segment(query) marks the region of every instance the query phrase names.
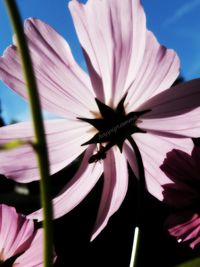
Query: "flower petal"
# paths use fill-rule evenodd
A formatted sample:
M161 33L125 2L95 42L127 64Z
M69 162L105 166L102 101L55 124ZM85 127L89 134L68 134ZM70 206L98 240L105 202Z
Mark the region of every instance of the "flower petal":
M35 74L43 108L50 112L63 117L74 118L78 116L91 116L90 110L95 110L96 106L89 77L78 65L73 58L70 48L66 41L53 29L49 26L41 21L36 19L28 19L25 23L25 31L28 41L34 67ZM27 99L27 94L25 88L19 57L16 50L16 46L12 45L5 50L3 57L0 58L0 77L10 88L23 97Z
M137 72L142 60L145 46L146 30L146 21L143 9L139 0L132 1L128 0L113 0L93 1L89 0L86 4L81 4L76 0L69 2L69 7L72 15L77 33L81 44L86 54L87 54L86 59L91 72L93 66L92 74L96 72L95 76L91 75L91 79L95 78L96 79L98 75L102 80L104 91L102 93L102 86L98 87L98 95L102 96L104 92L105 102L108 105L112 100L116 107L124 92L130 85L136 77Z
M125 158L126 157L129 164L133 172L138 179L139 176L139 172L138 168L137 159L135 153L132 148L131 148L129 143L126 140L123 145L123 153L125 154Z
M16 259L13 265L13 267L25 267L23 266L30 267L42 267L43 265L43 229L39 229L36 234L29 248L21 255Z
M179 212L181 213L177 213L173 214L168 218L166 223L169 233L176 238L178 242L182 242L189 241L190 247L193 248L198 244L200 243L200 234L199 236L200 230L200 218L198 214L193 214L190 212Z
M111 150L107 153L106 159L104 161L104 183L102 195L97 217L92 236L91 241L104 229L107 224L110 217L118 210L122 203L125 197L127 191L128 183L128 173L127 162L123 154L121 154L118 148Z
M70 211L80 203L87 195L93 188L103 172L103 168L101 163L97 162L93 164L89 164L88 162L94 150L94 145L91 145L86 151L84 157L80 166L78 170L74 176L71 180L53 200L54 218L58 218L64 215ZM41 209L27 216L29 218L36 219L41 222L42 218L42 211Z
M30 247L21 255L16 259L13 265L13 267L43 267L43 229L39 229L36 234L34 238L31 243ZM56 256L55 256L54 257L54 261L56 260ZM55 255L55 252L54 254Z
M84 151L86 147L81 145L91 138L91 133L89 132L90 126L78 120L74 121L64 120L55 120L45 121L45 127L48 149L49 153L50 167L51 174L56 173L70 163ZM0 173L18 182L30 182L34 180L38 180L39 178L38 168L35 154L29 142L15 149L7 150L0 150ZM12 140L18 139L24 141L33 141L33 136L32 125L28 122L25 122L3 127L0 128L0 144L6 143Z
M148 31L147 32L146 47L142 63L139 70L136 78L132 84L128 92L129 92L126 99L127 107L127 113L137 109L141 104L145 103L148 99L161 92L169 88L173 83L176 79L179 74L180 63L179 59L177 55L174 50L169 49L164 48L166 47L160 45L152 32Z
M169 233L177 238L178 242L182 242L189 241L190 247L194 248L200 241L200 219L199 214L193 211L198 210L199 196L199 190L198 190L200 178L199 175L199 157L200 147L194 146L191 156L180 150L174 150L168 153L166 158L161 168L164 173L173 181L173 184L167 184L163 187L165 188L164 195L164 201L168 204L173 208L175 208L175 212L168 217L166 223Z
M1 203L0 208L0 260L5 261L5 260L26 250L29 246L34 236L34 225L32 220L27 220L26 217L21 215L16 212L15 208L7 206Z
M140 109L144 110L148 109L152 110L141 117L142 122L138 126L145 130L157 131L161 134L168 133L181 136L199 137L200 131L200 79L196 79L173 87L155 96L141 106Z
M163 185L168 184L172 182L160 168L161 164L162 165L167 153L173 149L179 149L186 152L190 154L193 148L193 144L192 140L185 138L180 139L176 138L168 138L160 136L156 136L149 133L139 134L138 133L133 135L133 137L137 144L139 148L142 157L145 170L145 175L147 188L150 193L154 196L160 200L163 200Z
M194 147L193 151L191 156L181 150L177 150L173 149L172 151L167 153L165 160L161 166L161 170L172 180L172 183L164 185L164 193L163 191L164 198L164 202L176 208L183 209L194 206L199 200L199 193L196 189L200 181L199 172L199 158L196 162L196 155L200 153L200 148Z

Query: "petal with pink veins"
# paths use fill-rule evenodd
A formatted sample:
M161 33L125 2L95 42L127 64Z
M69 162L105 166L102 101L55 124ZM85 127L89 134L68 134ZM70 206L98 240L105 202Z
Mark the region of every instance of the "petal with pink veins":
M180 136L191 137L199 137L200 133L199 131L200 125L200 79L196 79L173 87L155 96L142 105L141 109L145 110L150 109L151 111L140 117L141 121L139 124L139 127L145 130L150 131L157 131L161 134L165 134L167 133Z
M85 5L76 0L74 0L69 3L69 7L72 15L77 33L81 44L84 50L87 55L86 58L91 74L96 73L95 78L96 80L98 75L102 81L103 87L99 85L97 94L101 97L101 101L105 100L106 105L107 104L113 101L115 106L117 105L125 91L133 81L135 78L143 57L145 47L146 31L146 18L141 4L139 0L132 1L128 0L111 0L93 1L89 0ZM93 75L91 75L91 79L93 79Z
M191 139L185 138L168 138L160 136L153 135L149 133L145 134L137 134L132 135L139 148L143 161L145 172L145 177L146 181L147 189L151 194L157 198L162 201L163 199L163 185L168 184L172 182L166 175L159 167L162 165L167 153L173 149L179 149L187 153L191 154L193 147L193 143Z
M34 236L34 225L32 220L27 220L26 217L21 215L16 212L15 208L7 206L1 203L0 208L0 261L4 261L15 255L21 253L26 250L29 246Z
M78 120L67 120L62 119L56 120L45 121L45 129L49 154L50 166L51 174L56 173L70 163L82 153L87 148L84 146L80 146L86 141L91 138L90 126ZM39 179L38 167L35 155L31 145L27 143L15 149L7 150L0 150L0 173L6 175L7 177L16 181L24 183ZM0 128L0 144L6 143L14 139L18 139L24 141L29 141L33 140L32 123L26 122L16 124Z
M166 223L166 227L167 227L170 234L176 238L178 242L183 242L188 241L190 245L191 248L193 248L200 243L200 235L199 237L200 229L200 218L198 214L193 214L188 211L184 211L186 212L181 212L173 214L169 217Z
M148 101L142 106L142 109L151 109L151 112L146 113L145 115L141 116L141 123L139 123L139 127L145 130L150 131L159 132L160 135L169 133L173 135L189 137L200 137L200 100L199 102L200 94L200 79L196 79L171 88L159 94Z
M91 117L91 111L95 111L96 106L90 80L87 74L78 66L73 57L68 43L51 27L40 20L31 18L31 19L26 20L24 28L27 37L33 63L36 78L42 105L43 108L48 111L57 115L68 118L74 118L78 116L82 116ZM27 100L27 94L25 88L24 80L21 68L20 60L16 50L16 46L14 45L8 47L0 59L0 77L10 88Z
M200 103L199 97L200 93L200 79L195 79L190 81L179 84L168 89L156 95L148 100L142 104L139 109L144 110L149 109L152 110L141 117L145 118L152 119L162 118L166 118L180 115L191 111L199 107Z
M30 247L21 255L16 259L12 266L13 267L42 267L44 266L43 259L43 229L39 229L36 233L34 238L31 243ZM56 256L54 256L54 261L56 260Z
M200 110L199 108L184 114L177 116L165 118L150 119L142 118L138 126L142 129L153 134L171 137L175 137L179 138L186 137L191 137L195 138L200 136Z
M130 87L128 93L125 103L127 104L127 113L137 109L141 104L145 103L148 99L165 90L169 88L173 83L176 79L179 74L180 62L178 57L175 51L166 48L160 45L152 32L147 31L147 35L146 46L144 56L139 70L136 78Z
M64 215L70 211L75 207L85 198L95 185L103 172L103 167L101 162L96 162L92 164L88 164L88 161L94 151L94 145L90 145L86 151L83 159L79 168L74 176L70 181L54 199L52 204L54 212L54 218L58 218ZM41 209L27 216L29 218L36 219L41 222L42 218L42 211Z
M122 203L125 197L127 191L128 185L128 173L127 162L123 154L121 154L118 148L114 148L108 152L105 160L104 161L104 182L102 195L95 225L93 231L91 241L104 229L107 224L110 217L118 210Z

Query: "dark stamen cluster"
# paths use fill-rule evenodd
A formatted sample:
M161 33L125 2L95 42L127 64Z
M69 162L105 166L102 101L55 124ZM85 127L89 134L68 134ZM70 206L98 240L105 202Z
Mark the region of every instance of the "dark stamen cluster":
M94 144L94 143L98 144L106 143L106 145L101 147L101 149L89 159L89 163L92 163L106 157L106 153L112 146L117 145L122 152L122 147L125 140L134 133L138 132L144 133L146 132L136 126L136 122L138 117L150 111L150 110L132 112L125 114L124 103L126 96L126 94L119 103L115 110L108 106L103 103L97 99L95 99L100 112L102 118L95 119L81 118L77 118L79 119L88 123L89 123L98 130L98 133L93 136L92 138L82 145Z

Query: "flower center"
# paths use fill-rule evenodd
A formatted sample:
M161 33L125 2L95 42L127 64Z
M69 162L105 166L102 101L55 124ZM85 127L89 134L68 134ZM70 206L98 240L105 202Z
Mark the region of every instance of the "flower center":
M124 103L126 96L126 94L119 103L116 108L117 109L113 109L106 105L97 99L95 99L101 115L101 118L94 119L82 118L77 118L79 119L88 123L89 123L98 130L98 133L93 136L92 138L82 145L95 144L100 144L100 149L97 154L95 154L89 159L89 163L92 163L106 157L106 153L112 146L117 145L122 153L122 147L125 140L134 133L140 132L141 133L146 133L136 125L136 122L139 117L140 116L150 111L151 110L147 110L136 112L131 112L126 114L124 107ZM104 147L102 143L107 143Z

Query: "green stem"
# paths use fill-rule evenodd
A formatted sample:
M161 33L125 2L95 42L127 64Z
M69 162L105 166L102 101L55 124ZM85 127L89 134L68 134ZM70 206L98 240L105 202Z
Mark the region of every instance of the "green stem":
M138 258L139 240L140 242L141 228L140 230L141 225L143 209L143 199L145 187L146 187L145 182L145 176L143 163L141 155L137 145L133 139L132 137L129 137L127 138L133 149L135 153L137 161L139 173L138 194L138 215L135 229L134 234L133 244L132 249L131 258L129 267L135 267L137 266Z
M40 186L41 200L43 208L43 216L44 238L44 267L49 267L53 265L53 248L52 225L52 208L50 190L49 168L49 164L47 147L45 138L45 134L40 103L39 96L37 89L36 81L28 48L25 35L24 35L22 22L20 16L15 0L5 0L5 2L10 18L17 40L17 48L20 54L22 67L25 81L27 88L29 99L34 131L34 145L38 162L38 165L40 177Z

